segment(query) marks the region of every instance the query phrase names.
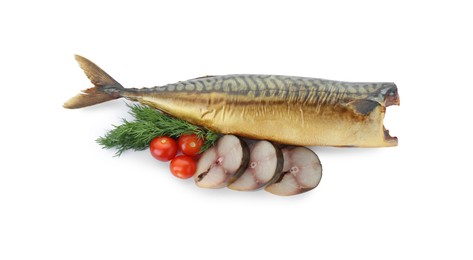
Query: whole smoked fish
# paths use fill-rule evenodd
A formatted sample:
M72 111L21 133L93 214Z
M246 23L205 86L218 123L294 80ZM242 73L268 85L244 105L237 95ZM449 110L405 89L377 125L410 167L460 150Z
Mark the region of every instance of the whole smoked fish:
M93 105L122 97L160 110L171 115L222 134L232 134L250 138L273 141L284 144L310 146L339 146L378 147L395 146L399 143L396 137L391 137L383 124L386 107L401 104L395 83L364 83L344 82L302 77L267 75L240 75L208 76L152 88L125 88L96 65L84 57L76 55L76 60L94 86L73 97L64 104L64 108L79 108Z

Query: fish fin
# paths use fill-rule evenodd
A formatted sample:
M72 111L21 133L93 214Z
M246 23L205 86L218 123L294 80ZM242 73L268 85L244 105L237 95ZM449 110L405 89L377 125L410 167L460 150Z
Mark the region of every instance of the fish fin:
M86 75L94 86L94 87L84 90L79 94L66 101L63 106L66 108L74 109L75 108L80 108L93 105L111 100L116 99L121 97L120 90L125 88L116 81L98 66L89 60L79 55L75 55L75 58L79 65L83 70Z
M366 116L370 114L376 107L380 105L378 102L372 100L366 99L362 99L364 100L356 100L349 103L348 104L348 105L354 113L355 113L359 115Z

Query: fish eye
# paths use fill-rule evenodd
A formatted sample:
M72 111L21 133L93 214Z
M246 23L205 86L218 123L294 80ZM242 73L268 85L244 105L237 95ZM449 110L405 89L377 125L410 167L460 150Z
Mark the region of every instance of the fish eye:
M395 90L391 89L392 90L389 90L387 94L389 94L387 95L391 97L395 95Z

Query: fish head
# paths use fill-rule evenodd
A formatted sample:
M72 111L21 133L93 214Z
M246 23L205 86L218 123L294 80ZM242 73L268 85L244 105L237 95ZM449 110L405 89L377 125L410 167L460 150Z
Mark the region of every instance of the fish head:
M400 100L397 87L394 83L383 83L382 86L380 93L384 101L385 108L386 107L393 105L400 105Z

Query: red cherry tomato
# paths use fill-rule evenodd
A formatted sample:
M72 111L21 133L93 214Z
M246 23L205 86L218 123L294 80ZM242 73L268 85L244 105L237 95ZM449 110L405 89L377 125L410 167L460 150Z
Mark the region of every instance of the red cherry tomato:
M153 157L159 160L164 162L168 161L172 159L176 156L177 152L177 144L175 140L171 138L166 136L161 136L163 137L157 137L153 139L150 143L150 151Z
M193 176L196 170L196 164L192 158L188 156L182 155L176 157L171 161L170 165L170 169L173 175L179 178L183 179L187 179Z
M178 142L179 147L183 154L190 156L193 156L199 153L203 144L204 144L204 140L198 138L196 134L184 134L179 137Z

